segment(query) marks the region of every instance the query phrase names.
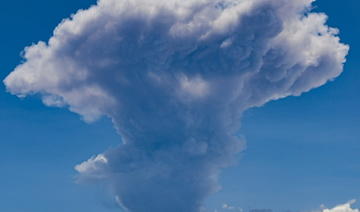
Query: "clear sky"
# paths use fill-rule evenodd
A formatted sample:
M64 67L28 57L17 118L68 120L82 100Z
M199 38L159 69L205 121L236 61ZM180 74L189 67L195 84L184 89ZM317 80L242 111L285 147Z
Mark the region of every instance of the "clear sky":
M336 1L332 0L319 0L315 3L317 11L325 12L330 18L328 24L340 29L342 42L349 44L351 48L343 74L336 80L299 97L292 97L269 103L262 107L248 110L243 117L241 132L247 140L247 149L238 156L238 164L223 171L220 180L223 189L208 200L207 204L209 208L221 208L224 203L245 209L260 208L269 208L281 211L289 210L300 211L318 209L321 204L331 207L355 199L360 199L360 111L360 74L358 70L360 66L360 32L359 19L360 2L353 0ZM5 92L5 86L0 86L0 212L102 212L118 210L108 197L107 191L100 186L76 184L74 166L96 154L118 145L119 139L110 121L105 118L90 124L83 122L79 116L66 110L44 106L36 96L23 99L18 98ZM59 22L81 8L85 8L96 2L89 0L56 0L50 1L40 0L26 1L5 1L0 8L0 18L2 46L0 50L0 78L5 78L22 59L20 54L24 47L40 40L47 40Z

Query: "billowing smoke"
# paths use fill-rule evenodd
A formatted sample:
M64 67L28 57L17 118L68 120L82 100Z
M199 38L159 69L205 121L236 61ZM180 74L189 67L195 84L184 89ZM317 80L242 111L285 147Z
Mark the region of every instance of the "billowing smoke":
M260 106L272 100L300 94L322 85L338 76L342 71L349 46L341 44L337 36L338 30L325 26L327 15L311 12L311 0L100 0L97 4L86 10L81 10L58 25L49 41L38 43L24 49L24 60L4 81L9 92L22 97L32 94L40 94L44 103L49 106L66 107L79 114L87 121L93 121L102 116L110 117L122 139L122 145L92 158L76 167L80 180L105 181L112 189L117 202L128 212L200 212L204 198L218 190L217 178L220 170L232 163L235 154L244 147L237 134L242 113L249 108Z

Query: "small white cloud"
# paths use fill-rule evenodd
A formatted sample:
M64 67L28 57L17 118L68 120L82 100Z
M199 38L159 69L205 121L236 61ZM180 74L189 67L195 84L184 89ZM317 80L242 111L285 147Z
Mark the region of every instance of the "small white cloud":
M81 174L85 176L91 176L91 178L95 178L97 179L105 177L104 173L105 175L104 169L107 164L108 164L108 159L102 154L101 154L92 157L86 161L81 163L81 164L75 166L75 170Z
M329 209L326 209L326 208L321 211L325 212L360 212L360 210L358 209L352 208L352 206L356 201L357 200L352 200L344 204L338 205L333 208Z

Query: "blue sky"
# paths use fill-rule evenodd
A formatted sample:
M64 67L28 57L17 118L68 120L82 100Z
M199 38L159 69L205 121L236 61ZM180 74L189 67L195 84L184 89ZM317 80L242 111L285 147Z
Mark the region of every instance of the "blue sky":
M354 0L335 1L317 0L317 11L322 11L329 15L329 25L340 29L342 41L349 44L351 48L343 74L334 81L299 97L292 97L269 103L264 106L246 112L243 119L241 132L247 139L247 149L238 156L239 160L238 164L224 171L220 179L223 189L207 201L209 208L218 208L225 203L247 209L256 208L271 208L275 210L309 210L318 208L322 203L329 207L352 199L360 199L360 139L360 97L358 93L360 86L359 59L360 55L359 46L360 30L358 26L360 3ZM116 207L108 200L106 192L102 187L74 183L76 173L73 167L90 157L117 145L119 139L110 121L105 118L91 124L84 123L78 115L63 109L45 107L37 97L20 99L5 92L5 88L1 84L0 101L0 189L0 211L13 212L76 212L81 211L94 212L117 211ZM22 59L19 55L24 47L39 40L46 40L50 37L55 26L64 18L81 8L86 8L95 1L82 0L46 1L35 0L33 1L5 1L0 9L0 23L2 30L0 37L3 42L0 52L0 76L4 79Z

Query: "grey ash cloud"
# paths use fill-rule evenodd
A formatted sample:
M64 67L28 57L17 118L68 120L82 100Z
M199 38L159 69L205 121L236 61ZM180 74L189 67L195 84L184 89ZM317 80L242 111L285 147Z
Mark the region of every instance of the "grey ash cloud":
M91 122L102 116L110 117L123 142L118 147L98 155L76 166L80 180L108 183L117 202L125 211L136 212L199 212L205 198L219 189L217 179L220 171L231 164L235 155L244 148L243 140L237 136L241 115L247 109L260 106L270 101L290 96L299 95L332 80L341 74L349 47L340 42L337 29L326 26L326 14L311 12L312 0L218 0L100 0L97 4L85 10L81 10L58 25L49 41L35 44L26 48L24 52L24 61L4 81L9 92L22 97L34 94L40 94L44 103L49 106L64 107L82 116L85 121Z

